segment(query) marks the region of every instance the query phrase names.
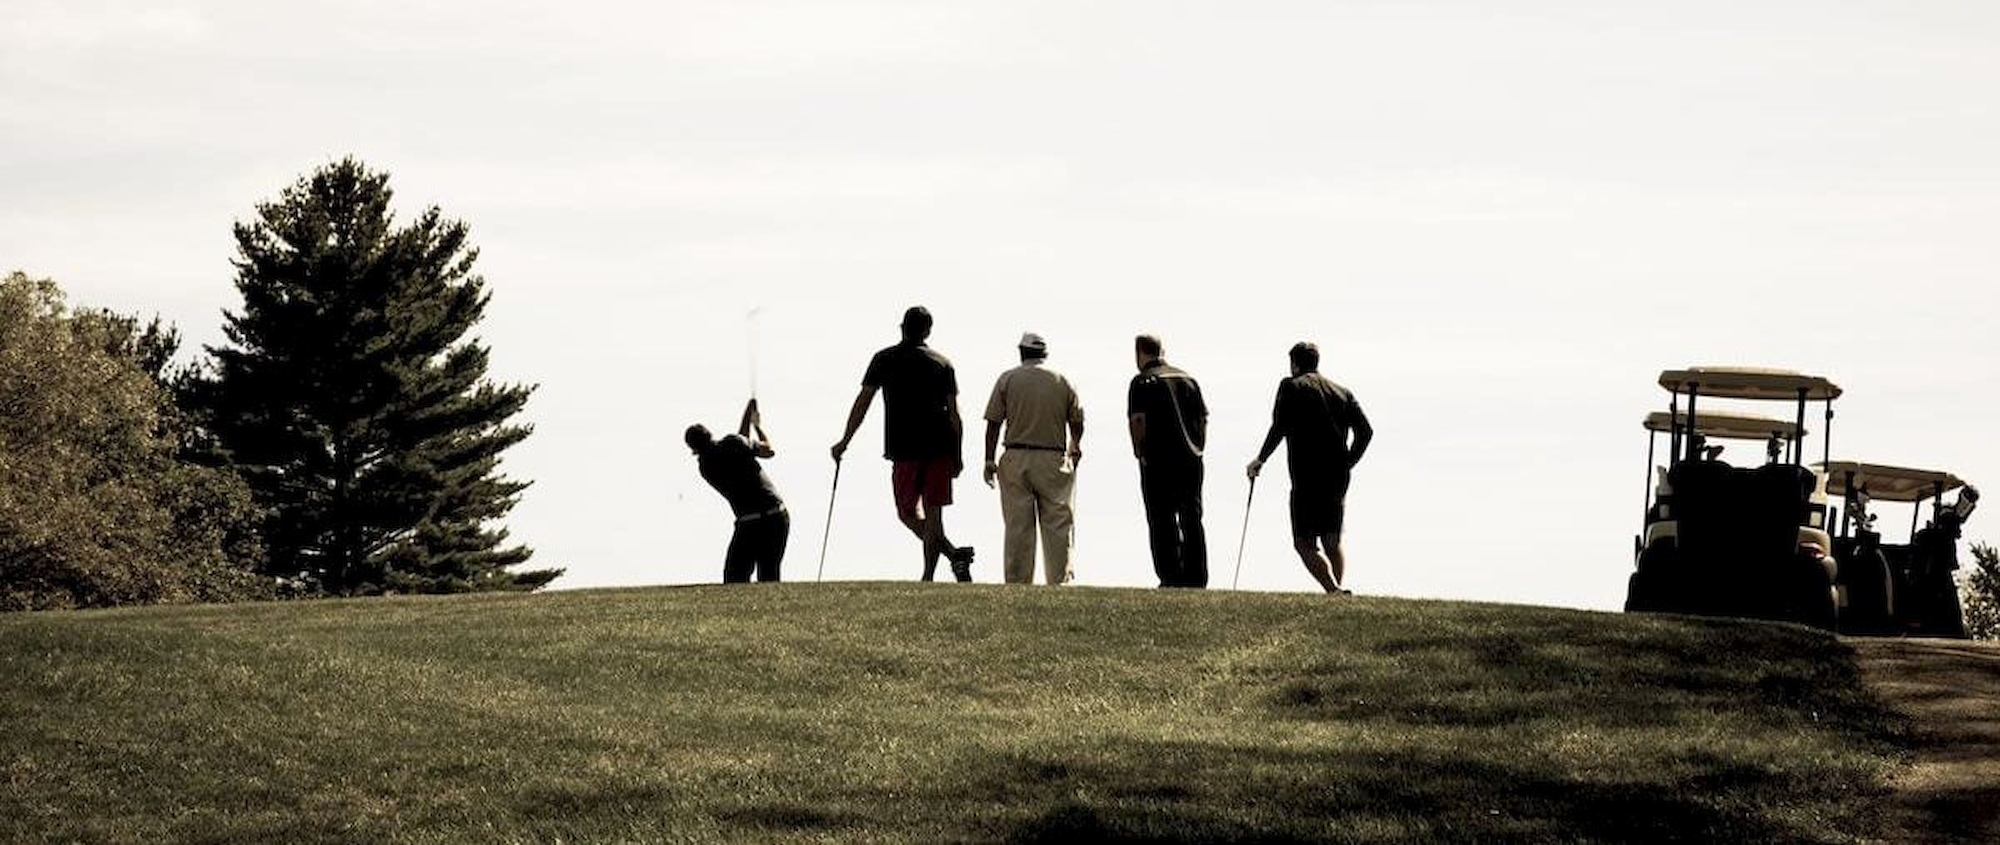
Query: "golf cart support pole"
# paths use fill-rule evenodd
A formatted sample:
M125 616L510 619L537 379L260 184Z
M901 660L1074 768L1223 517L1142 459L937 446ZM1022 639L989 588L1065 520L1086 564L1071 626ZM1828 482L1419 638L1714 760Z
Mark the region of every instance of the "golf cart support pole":
M1792 462L1795 466L1803 464L1803 437L1805 416L1808 399L1808 388L1802 387L1797 390L1798 398L1796 408L1796 428L1791 439Z
M1653 432L1649 432L1648 454L1646 464L1646 479L1642 503L1644 507L1642 521L1642 526L1650 521L1652 504L1653 486L1653 475L1657 434Z
M1670 401L1669 420L1670 437L1669 452L1669 467L1678 462L1681 451L1681 419L1679 415L1679 391L1677 387L1672 390L1672 397Z
M1933 527L1937 526L1939 518L1942 513L1942 496L1945 489L1943 482L1934 482L1932 503L1933 509ZM1912 541L1914 541L1915 528L1913 519ZM1920 505L1915 510L1921 511Z
M1231 589L1235 590L1239 581L1243 561L1251 510L1251 505L1254 501L1254 491L1257 478L1254 476L1249 479L1249 490L1246 499L1246 505L1242 531L1240 535L1238 552L1235 569L1232 579Z
M837 495L839 476L842 462L836 458L825 525L823 532L818 569L815 580L817 582L823 580L824 569L831 526L834 510L834 505Z
M1682 459L1690 462L1696 458L1695 451L1697 424L1696 407L1699 390L1699 384L1695 382L1689 382L1688 389L1687 436L1684 438L1686 446L1685 454Z
M1854 484L1855 472L1851 469L1845 473L1844 488L1848 493L1848 495L1854 495L1855 489ZM1867 525L1857 525L1852 529L1848 529L1844 523L1842 527L1849 537L1853 536L1854 531L1868 529Z

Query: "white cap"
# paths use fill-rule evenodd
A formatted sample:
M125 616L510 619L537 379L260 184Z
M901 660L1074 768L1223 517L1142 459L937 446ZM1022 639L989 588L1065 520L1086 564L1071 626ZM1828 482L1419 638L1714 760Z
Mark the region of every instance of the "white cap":
M1018 346L1022 349L1045 353L1047 348L1044 338L1038 334L1031 332L1026 332L1021 336Z

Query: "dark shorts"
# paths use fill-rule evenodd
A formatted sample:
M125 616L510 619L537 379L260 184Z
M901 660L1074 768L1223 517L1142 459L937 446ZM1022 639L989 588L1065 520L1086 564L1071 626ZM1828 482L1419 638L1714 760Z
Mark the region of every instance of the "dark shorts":
M1330 536L1337 542L1344 528L1345 499L1350 479L1343 475L1319 483L1308 485L1294 484L1291 494L1290 509L1293 537L1298 538L1311 538Z
M899 516L910 517L921 513L926 516L933 515L936 509L952 504L953 461L948 458L918 461L892 461L892 485L896 510Z

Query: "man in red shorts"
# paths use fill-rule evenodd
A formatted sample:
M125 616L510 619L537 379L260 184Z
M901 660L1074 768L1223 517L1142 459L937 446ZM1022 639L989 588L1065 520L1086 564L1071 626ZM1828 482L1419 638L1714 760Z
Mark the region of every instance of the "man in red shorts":
M840 441L831 448L833 459L840 461L879 391L885 407L885 457L892 462L892 483L898 518L922 542L925 581L933 581L940 556L950 561L953 576L960 582L971 582L972 547L955 547L946 537L942 519L942 509L952 503L952 483L962 470L962 422L958 411L955 372L949 359L925 345L934 321L926 308L918 306L907 309L901 324L902 341L877 353L869 364Z

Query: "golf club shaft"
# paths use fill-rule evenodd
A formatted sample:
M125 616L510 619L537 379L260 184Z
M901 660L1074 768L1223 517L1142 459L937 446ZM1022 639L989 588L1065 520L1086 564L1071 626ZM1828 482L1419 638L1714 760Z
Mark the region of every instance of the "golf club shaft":
M1247 532L1250 519L1251 505L1254 501L1254 494L1256 482L1256 477L1249 478L1249 490L1246 499L1245 513L1242 532L1239 541L1239 548L1231 588L1235 590L1239 581L1244 557L1244 551L1247 540Z
M751 398L757 398L759 351L760 342L759 331L759 319L761 315L762 306L750 310L746 315L746 341L749 363L749 385Z
M822 543L819 560L818 571L815 578L816 582L823 580L824 569L836 497L841 466L841 461L836 459L825 526L823 530Z

